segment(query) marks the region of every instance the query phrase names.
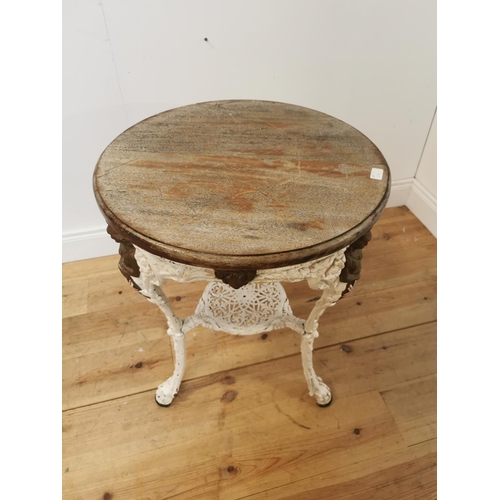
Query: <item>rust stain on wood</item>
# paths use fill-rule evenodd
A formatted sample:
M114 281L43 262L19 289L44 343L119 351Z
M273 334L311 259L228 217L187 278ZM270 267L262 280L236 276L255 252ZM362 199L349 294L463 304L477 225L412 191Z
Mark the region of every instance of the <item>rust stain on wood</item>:
M390 171L382 154L372 142L351 126L328 115L299 106L265 101L217 101L182 107L153 116L135 125L116 138L101 155L94 173L94 189L99 206L109 224L126 240L158 255L189 264L222 269L263 269L304 262L347 246L371 228L381 214L390 193ZM370 179L372 166L384 170L382 181Z

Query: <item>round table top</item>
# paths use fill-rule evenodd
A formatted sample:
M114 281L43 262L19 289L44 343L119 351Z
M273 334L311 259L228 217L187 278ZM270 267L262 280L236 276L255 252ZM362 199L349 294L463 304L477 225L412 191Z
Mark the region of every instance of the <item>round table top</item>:
M132 243L157 255L182 263L217 269L265 269L301 263L332 253L350 244L372 227L384 208L390 192L390 171L382 154L370 140L350 125L323 113L294 105L265 101L237 100L208 102L173 109L143 120L122 133L102 153L94 172L94 192L100 208L109 225ZM372 178L374 172L379 174L380 179Z

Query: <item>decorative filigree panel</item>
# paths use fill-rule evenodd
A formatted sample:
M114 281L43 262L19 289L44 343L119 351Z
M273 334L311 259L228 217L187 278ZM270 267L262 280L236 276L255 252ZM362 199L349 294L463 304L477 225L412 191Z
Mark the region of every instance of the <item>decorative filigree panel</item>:
M285 291L279 283L250 283L236 290L225 283L213 282L206 287L195 313L196 322L210 328L235 334L244 335L258 333L284 327L294 323L293 329L302 328L301 322L293 316Z

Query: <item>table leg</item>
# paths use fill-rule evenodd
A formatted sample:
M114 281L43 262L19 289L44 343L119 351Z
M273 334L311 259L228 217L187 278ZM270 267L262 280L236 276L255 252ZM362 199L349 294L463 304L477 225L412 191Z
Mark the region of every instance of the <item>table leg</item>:
M367 245L371 238L371 233L367 232L347 248L342 258L335 259L331 266L321 278L308 279L308 283L311 288L323 290L322 297L317 301L306 322L302 336L301 349L303 368L310 395L315 398L319 406L328 406L332 401L331 390L314 371L313 364L313 342L318 335L318 323L320 317L328 307L332 306L351 289L354 283L360 276L361 269L362 249Z
M176 394L178 393L185 369L186 360L185 337L182 328L183 324L183 320L177 317L173 311L167 298L160 286L156 282L157 280L148 263L141 254L137 254L140 271L140 277L133 280L141 289L141 293L160 308L166 317L168 326L167 330L167 334L171 337L174 351L174 374L161 384L160 384L156 392L155 399L158 405L166 407L171 404Z
M160 385L156 392L155 400L161 406L169 406L178 392L185 371L186 359L185 339L183 329L183 320L177 317L173 311L167 298L160 287L160 283L143 253L137 252L134 246L108 226L108 232L114 240L120 244L119 252L121 257L118 266L120 270L132 287L161 309L165 316L168 324L167 333L171 338L175 355L173 375Z
M173 375L170 377L157 388L155 399L158 405L166 407L170 405L174 397L178 392L184 374L186 361L185 338L184 333L181 333L170 334L172 340L175 356L175 366Z
M153 285L148 287L147 293L149 294L148 300L158 306L165 315L168 323L167 334L171 337L174 354L174 374L164 382L158 386L155 397L157 404L165 407L170 406L175 396L178 392L181 384L185 369L186 361L185 335L182 329L183 321L175 315L171 307L167 298L159 286ZM143 268L141 264L141 278L143 278ZM141 285L146 281L143 279Z
M305 376L308 386L310 396L314 397L318 405L324 407L329 405L332 401L332 397L330 389L315 372L313 366L313 343L315 338L318 337L318 322L319 318L327 308L334 305L341 297L347 283L340 282L338 276L334 280L331 285L324 289L322 297L317 301L306 322L302 336L301 348L302 362ZM308 282L312 288L316 288L316 283Z

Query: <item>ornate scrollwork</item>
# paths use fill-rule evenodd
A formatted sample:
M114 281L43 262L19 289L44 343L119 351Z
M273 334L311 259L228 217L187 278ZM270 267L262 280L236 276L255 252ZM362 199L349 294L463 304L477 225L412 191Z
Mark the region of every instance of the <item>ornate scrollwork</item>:
M345 266L340 275L340 280L345 283L350 283L360 278L362 256L363 256L362 250L368 243L371 239L371 231L369 231L362 236L348 247L345 253L346 261Z
M258 271L254 282L294 282L306 280L314 280L316 289L323 289L329 286L330 282L338 276L344 264L345 260L344 256L345 248L333 254L305 263L297 265L280 268Z
M312 289L323 290L323 293L319 300L316 301L315 305L308 318L305 325L305 333L317 337L318 333L317 331L319 318L327 308L335 304L341 297L346 285L340 281L340 277L341 273L344 268L345 260L343 251L336 253L334 259L326 270L325 268L323 275L309 277L308 284Z
M371 231L369 231L362 236L348 247L345 253L346 262L340 276L340 281L347 284L347 285L342 293L342 297L346 294L351 291L356 281L360 278L361 268L361 262L363 255L362 250L368 243L371 239Z
M137 262L135 258L135 249L134 245L124 238L111 227L108 224L107 232L113 240L119 243L119 248L120 260L118 266L120 271L124 275L131 286L136 290L140 290L140 288L131 277L140 277L140 270Z
M172 280L183 283L188 283L200 281L214 281L214 271L210 269L187 265L172 261L168 259L157 256L146 251L138 247L135 247L135 255L136 259L139 263L142 271L143 265L149 267L156 280L156 283L160 286L164 284L169 280Z

